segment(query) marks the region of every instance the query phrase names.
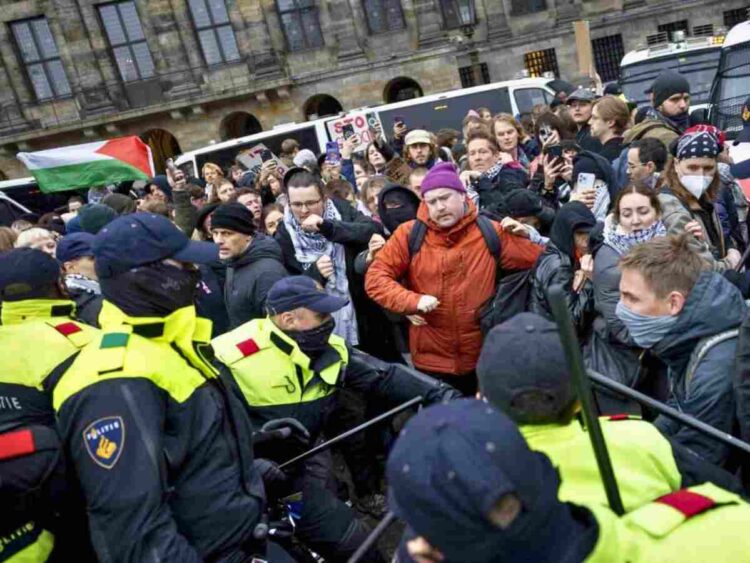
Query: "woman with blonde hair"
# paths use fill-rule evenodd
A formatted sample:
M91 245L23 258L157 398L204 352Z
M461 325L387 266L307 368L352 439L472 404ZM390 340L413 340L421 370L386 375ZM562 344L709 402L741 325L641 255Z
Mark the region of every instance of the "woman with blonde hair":
M201 174L206 183L207 195L208 199L215 198L219 186L224 179L224 173L220 166L211 162L206 162L201 169Z

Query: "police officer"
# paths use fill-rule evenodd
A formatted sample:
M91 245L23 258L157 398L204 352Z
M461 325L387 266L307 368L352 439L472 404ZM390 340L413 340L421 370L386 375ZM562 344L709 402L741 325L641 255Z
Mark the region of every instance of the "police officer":
M750 506L736 495L709 484L672 492L619 518L602 505L577 506L557 500L560 476L546 455L530 450L513 422L489 404L469 399L427 408L411 419L395 444L387 464L387 476L391 489L391 507L419 536L408 544L408 553L415 561L442 561L446 563L492 563L517 561L587 563L644 563L658 561L702 562L709 561L748 561L750 538L745 531L750 517ZM401 553L398 561L410 560Z
M204 264L216 260L219 252L214 244L192 242L165 217L142 212L117 218L99 232L92 246L104 301L99 319L103 332L83 349L55 383L53 397L59 429L85 495L92 541L99 559L106 561L244 561L263 550L254 534L265 499L260 475L253 465L250 423L234 391L223 383L210 361L210 322L196 317L193 299L199 275L193 264Z
M21 248L0 255L0 299L2 306L0 333L0 354L2 358L2 374L0 378L0 488L3 507L0 516L0 560L45 561L54 548L56 556L76 555L76 560L87 560L85 520L66 484L65 469L48 386L57 366L73 357L98 334L96 330L72 320L76 308L65 292L59 264L48 254L36 249Z
M342 387L362 393L368 400L383 406L394 406L421 394L427 403L460 396L455 390L430 378L421 379L389 364L388 369L377 371L353 357L342 338L333 334L334 322L331 314L348 304L346 300L329 294L309 276L291 276L278 281L269 291L266 304L269 314L268 318L251 320L232 331L212 340L216 357L228 366L244 396L247 408L255 426L260 427L269 420L290 417L299 421L308 430L313 443L324 432L328 415L335 402L337 389ZM324 488L320 478L298 468L294 485L302 488L303 508L296 534L303 542L326 558L335 561L347 559L365 538L368 531L349 509ZM374 551L370 556L371 560L379 560Z
M576 415L580 406L575 394L556 324L536 314L522 313L492 329L485 341L477 368L477 373L482 396L514 420L531 448L547 454L562 474L561 499L586 505L597 504L608 506L589 436ZM651 424L637 417L617 415L601 418L601 424L608 446L625 509L629 511L653 499L679 489L710 481L722 487L739 491L740 484L733 476L707 462L686 448L668 440Z

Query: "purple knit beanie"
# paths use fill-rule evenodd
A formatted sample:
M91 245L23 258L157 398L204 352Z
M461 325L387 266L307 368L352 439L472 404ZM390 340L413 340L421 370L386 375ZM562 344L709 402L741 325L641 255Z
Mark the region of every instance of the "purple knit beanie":
M421 193L423 197L428 192L435 189L448 188L462 193L466 193L466 189L459 177L455 165L449 162L440 162L431 169L424 178L421 187Z

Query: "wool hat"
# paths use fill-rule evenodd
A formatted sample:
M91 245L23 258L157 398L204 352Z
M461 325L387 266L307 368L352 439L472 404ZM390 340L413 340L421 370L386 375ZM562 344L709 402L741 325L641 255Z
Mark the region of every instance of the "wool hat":
M311 150L307 149L301 149L293 159L294 166L305 168L309 170L315 170L317 167L317 159L315 155Z
M683 75L671 70L667 70L658 76L652 84L651 89L654 98L653 107L658 109L667 99L676 94L686 93L690 93L690 85L688 81Z
M88 204L81 207L78 213L79 222L82 230L95 235L106 225L117 217L115 210L108 206L103 204Z
M458 176L457 170L454 164L447 162L442 162L435 165L426 175L423 180L421 187L421 193L423 197L428 192L435 189L448 188L462 193L466 193L466 188Z
M113 193L103 198L101 203L110 207L119 215L122 215L135 212L137 207L135 201L130 197L126 195L118 193Z
M211 221L211 229L225 229L248 235L254 235L256 231L253 215L244 205L235 202L219 205L213 213Z
M583 151L574 158L573 165L572 182L577 182L579 173L593 173L597 180L601 180L608 185L612 184L612 171L611 164L604 158L597 154L590 151Z

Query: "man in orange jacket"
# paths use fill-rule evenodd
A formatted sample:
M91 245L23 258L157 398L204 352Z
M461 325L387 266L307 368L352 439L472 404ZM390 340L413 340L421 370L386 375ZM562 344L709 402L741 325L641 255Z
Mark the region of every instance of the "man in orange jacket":
M417 214L417 221L409 221L400 226L379 253L367 273L365 287L369 296L381 306L395 313L408 315L410 320L410 350L414 364L419 369L441 378L465 394L476 393L476 377L474 373L482 343L478 311L495 292L496 263L477 223L478 211L451 163L439 163L425 176L421 189L423 199ZM500 265L505 270L529 269L533 266L542 248L523 238L505 232L499 224L494 223L501 244ZM418 252L411 256L410 233L420 221L427 227Z

